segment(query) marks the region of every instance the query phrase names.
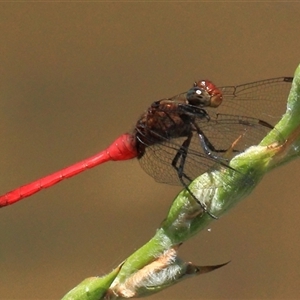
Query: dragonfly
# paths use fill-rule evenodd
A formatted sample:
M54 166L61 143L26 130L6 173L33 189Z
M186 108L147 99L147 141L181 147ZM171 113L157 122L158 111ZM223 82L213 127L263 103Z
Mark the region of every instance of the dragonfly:
M228 86L218 87L209 80L197 80L190 89L174 96L153 102L147 110L141 115L136 124L133 132L122 134L108 147L97 154L47 176L20 187L0 196L0 207L11 205L42 190L96 166L109 161L119 161L137 158L142 168L158 182L176 185L182 185L189 191L205 212L216 219L209 211L205 204L195 197L188 188L188 184L198 176L214 168L231 168L229 162L231 158L253 145L258 144L265 135L273 128L285 110L285 101L290 89L293 77L278 77L235 86ZM280 141L280 131L277 137Z

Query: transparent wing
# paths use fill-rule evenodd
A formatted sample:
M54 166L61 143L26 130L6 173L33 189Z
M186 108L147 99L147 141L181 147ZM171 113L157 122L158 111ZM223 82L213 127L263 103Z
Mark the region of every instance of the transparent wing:
M223 101L218 108L204 107L211 118L208 122L202 118L195 116L195 122L205 136L214 156L208 156L203 149L196 131L191 132L193 134L189 148L184 150L182 146L187 137L173 138L161 138L159 142L150 142L148 147L145 148L145 153L139 161L144 170L158 181L171 184L181 185L176 168L172 164L176 155L180 152L186 151L186 157L183 164L183 171L186 182L188 177L192 180L208 170L229 167L227 163L232 157L242 152L249 147L258 144L272 128L268 124L274 126L286 110L286 102L293 78L291 77L280 77L234 86L229 86L219 87L223 95ZM186 99L186 93L182 93L169 99L175 101L184 103ZM284 142L278 131L278 141Z
M145 154L139 161L144 170L157 181L170 184L178 185L182 184L178 176L178 171L172 164L177 153L181 151L183 154L186 150L186 157L183 165L184 181L188 184L190 180L186 178L194 179L203 173L211 169L227 168L229 160L236 155L242 152L249 146L258 144L261 140L271 129L271 128L262 123L258 119L231 115L219 115L219 117L208 122L201 119L196 120L197 125L200 127L206 137L214 148L213 153L214 157L209 156L204 151L198 135L194 130L189 148L185 150L182 146L187 137L183 137L170 139L165 139L159 143L154 144L146 148ZM179 159L178 165L181 163Z
M279 120L286 110L286 101L291 87L292 77L280 77L234 86L229 86L219 87L223 95L223 103L216 109L210 108L208 109L210 113L216 113L231 114L250 117L263 120L274 126Z

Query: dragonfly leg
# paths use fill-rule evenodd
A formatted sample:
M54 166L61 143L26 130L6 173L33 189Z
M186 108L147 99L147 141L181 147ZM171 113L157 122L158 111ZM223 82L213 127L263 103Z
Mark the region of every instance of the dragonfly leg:
M213 153L214 152L224 153L228 150L220 150L215 148L206 137L202 132L198 132L198 136L200 140L200 143L206 155L215 159L216 160L228 161L229 160L221 156L219 156Z
M218 149L213 146L213 145L205 135L199 128L197 128L197 132L200 142L201 146L203 149L206 155L216 160L225 162L225 163L229 161L229 159L225 158L225 157L214 154L215 153L225 153L230 149ZM230 150L233 152L239 152L238 150L232 149Z
M193 180L187 176L184 172L184 168L185 162L187 155L187 151L191 141L192 136L192 132L183 143L179 150L172 161L172 165L175 169L177 171L178 177L181 183L194 199L207 214L211 217L215 219L219 219L216 216L209 212L206 205L199 200L192 192L189 188L187 184L185 183L184 178L191 182ZM178 164L179 161L179 166Z
M225 163L229 161L228 159L218 155L214 154L215 153L225 153L230 149L218 149L214 147L214 146L209 140L204 133L194 121L192 124L194 126L194 130L196 131L200 140L200 143L206 155L216 160L225 162ZM230 150L233 152L239 152L238 150L232 149Z

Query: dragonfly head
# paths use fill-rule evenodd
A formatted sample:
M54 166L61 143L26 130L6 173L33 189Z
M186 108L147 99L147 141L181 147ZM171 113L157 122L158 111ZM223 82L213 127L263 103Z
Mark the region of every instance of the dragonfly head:
M186 97L189 103L189 104L197 106L205 107L209 106L212 107L217 107L221 104L222 100L222 94L220 90L211 82L207 80L201 80L199 81L194 83L194 87L189 90Z

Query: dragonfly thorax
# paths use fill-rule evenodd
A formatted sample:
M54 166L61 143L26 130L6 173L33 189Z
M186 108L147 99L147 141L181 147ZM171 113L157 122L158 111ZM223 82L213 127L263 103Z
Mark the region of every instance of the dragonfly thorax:
M193 123L196 115L199 118L210 120L205 110L198 107L181 103L166 99L164 99L153 103L149 109L143 114L137 123L135 129L136 146L140 158L142 157L145 151L146 147L161 143L176 138L189 136L194 129Z

